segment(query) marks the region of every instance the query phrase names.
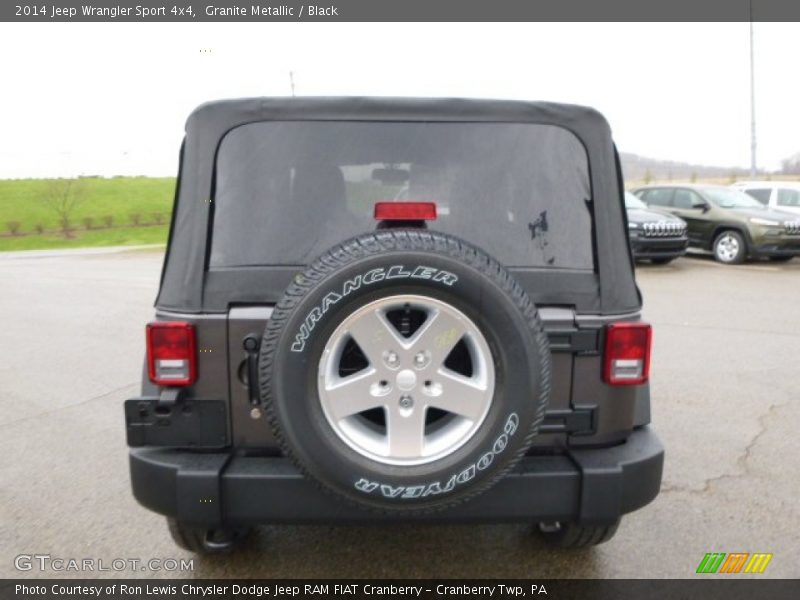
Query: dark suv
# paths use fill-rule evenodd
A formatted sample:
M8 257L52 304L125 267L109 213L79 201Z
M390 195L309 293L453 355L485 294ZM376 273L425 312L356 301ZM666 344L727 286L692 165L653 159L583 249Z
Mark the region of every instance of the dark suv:
M728 187L712 185L658 185L636 189L635 194L651 207L667 211L687 222L690 247L712 252L717 261L727 264L740 264L749 257L764 258L777 262L787 261L800 254L800 216L771 209L744 192Z
M407 521L530 521L555 545L578 546L603 542L613 536L622 515L645 505L658 495L664 450L650 427L649 371L651 330L640 318L641 304L627 238L619 163L606 121L592 109L557 104L441 99L290 99L217 101L200 107L188 119L168 246L156 306L156 320L147 326L147 356L141 395L125 403L133 492L142 505L166 516L176 543L193 551L227 550L260 523Z
M668 213L657 209L650 208L635 195L630 192L625 192L625 204L627 212L629 237L634 258L638 260L643 259L648 259L655 264L666 264L685 254L688 244L687 226L683 220Z

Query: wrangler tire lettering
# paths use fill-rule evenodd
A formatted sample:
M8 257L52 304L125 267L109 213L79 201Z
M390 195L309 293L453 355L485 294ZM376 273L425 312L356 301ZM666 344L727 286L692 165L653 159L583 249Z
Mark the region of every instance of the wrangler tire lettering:
M417 279L430 280L448 286L453 286L458 280L458 276L450 272L421 265L409 270L403 265L394 265L387 268L376 268L345 281L342 287L341 293L334 291L327 292L320 305L311 309L300 326L298 331L290 348L292 352L298 353L304 350L308 339L315 326L332 307L353 292L358 290L364 285L371 285L384 280Z

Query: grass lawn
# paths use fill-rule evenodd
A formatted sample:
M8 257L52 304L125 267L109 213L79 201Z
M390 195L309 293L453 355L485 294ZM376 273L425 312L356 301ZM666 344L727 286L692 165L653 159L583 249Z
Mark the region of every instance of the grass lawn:
M79 201L70 218L74 230L72 238L66 238L61 234L58 216L43 200L47 195L51 181L43 179L0 180L0 233L10 233L9 223L18 223L18 232L25 235L0 237L0 250L15 250L165 243L174 195L175 178L125 177L106 178L85 177L78 179ZM132 226L136 217L145 226L138 227ZM109 220L113 223L113 227L98 228ZM91 219L92 229L86 229L86 219ZM45 229L43 234L36 233L38 227Z
M111 216L117 226L131 225L131 215L138 214L142 223L153 223L155 214L160 214L164 222L168 222L173 200L175 183L175 178L120 177L112 178L87 178L78 179L82 188L81 199L72 216L73 226L83 227L83 218L92 218L96 224L100 224L105 216ZM41 200L46 194L51 181L44 179L22 179L18 180L0 180L0 228L7 232L7 223L11 221L21 222L21 233L33 233L35 225L40 224L46 229L59 229L58 216Z

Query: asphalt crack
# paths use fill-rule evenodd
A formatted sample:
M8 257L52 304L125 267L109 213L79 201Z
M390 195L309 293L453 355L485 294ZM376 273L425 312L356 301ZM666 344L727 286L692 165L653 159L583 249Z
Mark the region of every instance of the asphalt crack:
M735 463L740 472L733 473L724 473L703 480L702 488L678 485L662 485L660 493L673 493L671 492L694 494L704 494L710 491L713 485L722 481L731 479L735 479L749 475L751 472L748 462L756 445L761 437L767 432L767 425L766 421L771 417L774 412L781 408L789 406L790 402L771 404L768 409L758 417L757 421L759 425L759 429L745 447L743 452L738 456Z
M75 404L64 406L11 421L4 423L0 423L0 429L16 425L28 421L45 417L67 410L71 409L96 401L101 400L107 397L125 390L132 387L136 386L138 382L133 382L81 401Z

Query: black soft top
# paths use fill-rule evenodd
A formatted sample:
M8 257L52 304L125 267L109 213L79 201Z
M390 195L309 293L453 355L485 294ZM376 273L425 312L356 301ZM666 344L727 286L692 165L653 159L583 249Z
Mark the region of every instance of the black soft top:
M196 108L187 120L168 246L156 308L166 310L192 313L205 312L225 312L231 304L271 303L276 301L298 269L284 267L208 270L207 263L213 205L215 160L218 147L226 134L238 126L260 121L301 120L534 123L560 126L572 132L584 145L589 160L594 229L595 273L551 269L530 269L513 271L536 303L570 305L583 312L608 314L629 312L640 309L640 299L634 280L628 241L619 165L608 124L602 115L591 108L557 103L459 99L375 98L368 97L304 98L254 98L209 102Z

